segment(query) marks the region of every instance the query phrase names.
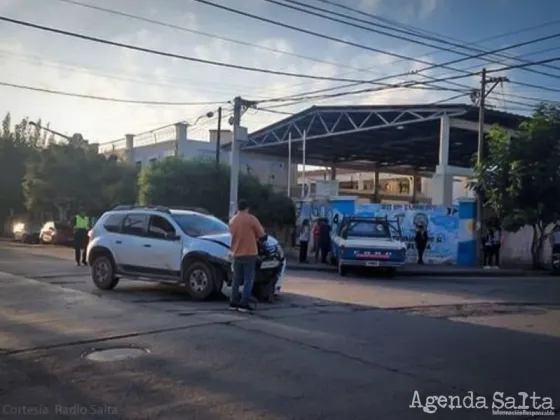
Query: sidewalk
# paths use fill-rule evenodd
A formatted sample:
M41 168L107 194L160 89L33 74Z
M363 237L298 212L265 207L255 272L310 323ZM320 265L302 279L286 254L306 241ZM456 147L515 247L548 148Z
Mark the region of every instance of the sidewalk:
M512 268L486 269L479 267L464 267L452 265L426 265L408 264L397 270L397 276L420 276L443 277L514 277L535 276L548 275L548 271L536 271L525 268ZM297 251L293 250L286 250L287 270L312 271L336 273L337 267L329 264L315 263L313 257L309 257L309 263L298 263Z

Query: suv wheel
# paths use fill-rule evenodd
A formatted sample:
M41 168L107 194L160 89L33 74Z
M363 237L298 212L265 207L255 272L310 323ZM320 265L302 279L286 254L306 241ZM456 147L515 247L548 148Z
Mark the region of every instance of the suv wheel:
M206 263L202 261L194 261L188 265L184 273L183 280L188 293L194 300L204 300L210 296L214 291L214 269Z
M94 258L94 259L91 263L91 267L92 279L97 288L104 290L110 290L114 288L118 283L119 279L115 277L113 264L111 260L107 255L101 255Z

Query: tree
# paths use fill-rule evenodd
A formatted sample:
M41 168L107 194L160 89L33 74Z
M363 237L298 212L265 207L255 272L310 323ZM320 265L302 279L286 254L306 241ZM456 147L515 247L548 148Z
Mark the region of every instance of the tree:
M229 205L229 167L225 165L216 166L213 160L198 159L190 160L182 160L171 157L155 163L141 171L139 178L139 204L156 204L171 207L203 207L220 219L227 220ZM261 221L264 225L269 227L293 224L295 219L295 209L292 200L282 194L274 192L271 186L261 184L256 177L240 173L239 186L239 197L248 201L252 211Z
M37 146L40 142L40 131L30 126L27 119L23 119L20 123L12 127L11 117L8 112L2 122L2 129L0 135L0 232L8 216L19 214L25 210L22 188L22 183L25 173L25 162L35 151Z
M542 267L542 252L546 236L546 227L558 220L560 215L560 107L542 104L536 110L530 120L520 124L517 135L510 139L508 135L503 129L493 127L488 137L488 155L482 164L475 167L471 186L481 195L484 205L492 208L506 230L515 232L524 226L531 226L533 230L531 250L533 267L538 268Z
M137 171L135 166L110 160L90 149L86 142L70 142L66 144L51 144L34 155L28 160L25 179L23 184L27 210L37 212L51 212L57 214L59 220L68 220L69 216L80 208L84 208L89 213L98 214L118 204L124 200L135 201L136 195Z

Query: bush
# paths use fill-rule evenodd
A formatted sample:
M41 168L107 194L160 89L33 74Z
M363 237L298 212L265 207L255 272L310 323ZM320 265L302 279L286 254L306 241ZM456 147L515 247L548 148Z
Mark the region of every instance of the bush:
M229 211L229 195L230 171L229 166L225 165L216 166L214 161L205 159L183 160L171 157L143 169L139 177L139 203L143 205L151 204L172 207L202 207L220 219L227 220ZM291 199L282 194L273 191L272 186L261 184L256 177L240 173L239 182L239 197L247 200L253 214L257 216L263 225L271 227L276 226L292 225L295 221L295 207Z

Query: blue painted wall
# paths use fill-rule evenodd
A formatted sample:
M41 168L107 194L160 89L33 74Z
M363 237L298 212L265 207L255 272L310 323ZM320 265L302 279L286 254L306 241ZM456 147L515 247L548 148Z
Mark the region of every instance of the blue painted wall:
M469 266L476 264L476 242L474 234L475 204L470 201L460 203L456 206L444 206L397 204L358 204L354 197L340 197L327 200L309 200L301 202L298 220L298 225L305 219L313 219L319 217L327 217L336 230L336 219L341 220L344 215L360 215L372 217L383 217L388 216L389 219L398 219L401 227L403 241L407 243L407 261L415 263L417 256L414 241L416 223L421 221L428 229L430 241L424 257L425 263L436 264L455 264Z

